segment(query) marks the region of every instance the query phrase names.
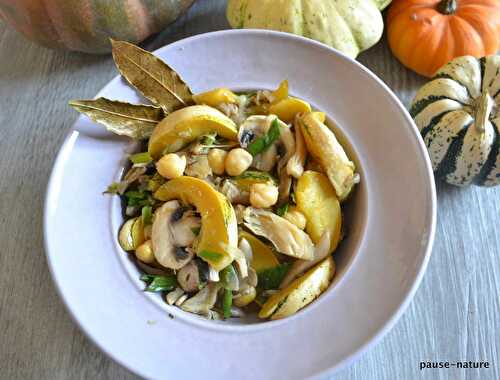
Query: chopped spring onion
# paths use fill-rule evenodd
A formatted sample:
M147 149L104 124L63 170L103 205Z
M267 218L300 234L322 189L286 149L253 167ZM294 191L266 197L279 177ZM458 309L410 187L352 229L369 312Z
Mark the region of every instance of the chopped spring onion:
M225 289L224 293L223 302L223 314L226 319L231 317L232 297L232 291L229 289Z
M204 250L199 253L198 252L198 256L206 260L211 261L217 262L221 260L223 258L223 254L215 252Z
M146 282L147 286L143 291L150 292L160 292L173 290L177 285L176 276L168 276L146 275L142 275L139 280Z
M283 217L288 211L289 205L290 204L286 203L281 206L277 208L276 213L277 215Z
M280 136L280 130L278 120L277 118L272 121L271 126L266 134L256 139L250 144L249 144L247 148L248 152L255 156L261 153L266 151Z
M130 161L134 164L146 164L152 161L152 158L148 152L142 152L140 153L134 154L129 157Z
M285 263L280 265L273 268L263 270L258 272L258 288L265 290L278 289L282 281L287 273L289 269L290 265L289 263Z
M239 281L238 276L235 269L234 268L231 264L225 268L220 272L220 276L221 282L225 289L234 290L238 290L239 286Z
M149 206L144 206L141 213L142 215L142 220L144 225L147 225L152 223L152 207L148 205Z

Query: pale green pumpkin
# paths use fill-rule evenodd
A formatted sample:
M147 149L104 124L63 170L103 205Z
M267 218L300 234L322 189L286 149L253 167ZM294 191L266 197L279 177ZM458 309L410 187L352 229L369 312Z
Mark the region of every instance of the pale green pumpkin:
M314 39L331 46L353 58L379 41L382 35L384 26L380 9L387 5L390 1L386 0L339 0L335 1L313 0L228 0L227 17L230 24L233 28L251 28L276 30L295 34Z

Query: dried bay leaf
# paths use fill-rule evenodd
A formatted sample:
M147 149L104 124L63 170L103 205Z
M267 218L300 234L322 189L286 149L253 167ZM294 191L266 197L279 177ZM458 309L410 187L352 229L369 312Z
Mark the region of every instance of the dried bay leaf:
M113 58L118 69L124 78L147 98L155 104L162 107L166 112L170 112L188 105L192 104L192 93L189 87L182 79L179 74L160 59L151 53L140 48L128 42L111 40Z
M150 137L153 130L156 126L165 116L164 110L159 107L147 105L139 105L103 98L99 98L94 100L73 100L68 104L78 111L84 114L92 120L103 125L111 132L140 140Z

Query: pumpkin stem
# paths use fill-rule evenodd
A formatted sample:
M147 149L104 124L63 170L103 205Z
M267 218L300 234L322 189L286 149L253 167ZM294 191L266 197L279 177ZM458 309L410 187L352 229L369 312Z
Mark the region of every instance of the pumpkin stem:
M476 101L475 125L480 133L484 133L486 124L489 120L494 104L493 100L486 90Z
M439 4L438 2L437 9L440 13L447 15L450 15L455 13L457 9L457 1L455 0L441 0Z

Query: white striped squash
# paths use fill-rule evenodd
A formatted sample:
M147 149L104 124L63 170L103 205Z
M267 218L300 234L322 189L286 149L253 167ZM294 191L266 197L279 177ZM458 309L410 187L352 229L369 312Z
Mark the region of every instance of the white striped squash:
M441 68L432 80L420 89L412 103L410 112L420 131L428 150L436 177L454 185L463 186L471 184L482 186L494 186L500 183L500 56L490 56L479 59L469 56L463 56L455 59Z

